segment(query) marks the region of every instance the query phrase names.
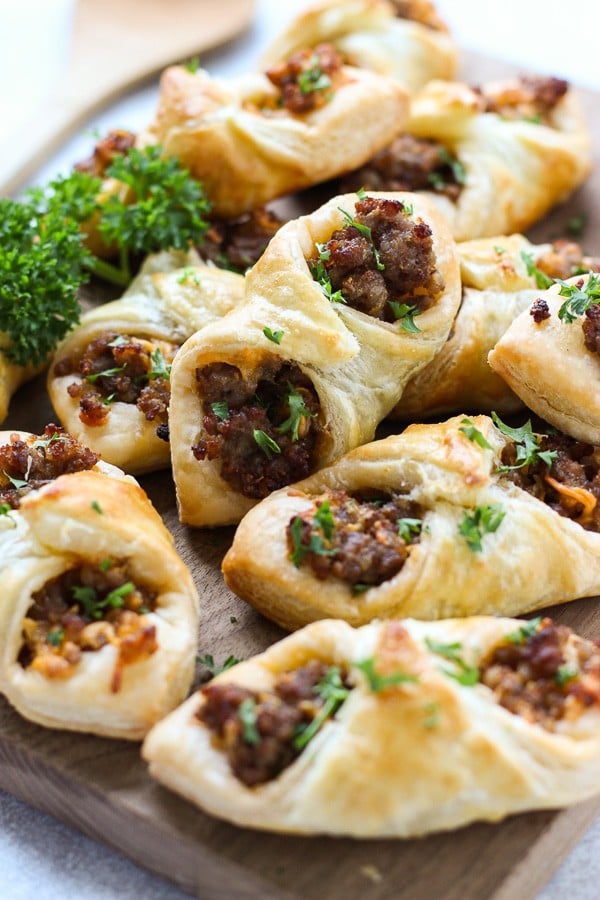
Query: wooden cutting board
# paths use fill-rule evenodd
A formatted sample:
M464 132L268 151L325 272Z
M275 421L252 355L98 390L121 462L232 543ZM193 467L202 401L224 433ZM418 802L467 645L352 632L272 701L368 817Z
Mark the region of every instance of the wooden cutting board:
M410 841L307 838L272 835L236 828L205 815L151 780L134 744L48 730L23 721L0 697L0 787L86 833L206 900L230 900L234 898L286 900L359 900L525 900L532 899L600 811L600 797L564 811L517 815L498 825L478 824L450 833ZM211 653L219 664L230 654L243 658L260 651L282 635L282 631L259 616L223 586L219 564L234 535L231 528L200 531L182 527L177 520L173 487L168 471L140 479L173 534L179 551L193 572L202 603L198 653ZM586 187L532 232L537 241L564 235L567 221L584 212L589 221L582 240L587 251L600 256L600 94L581 93L593 128L597 169ZM11 415L4 427L37 431L54 418L41 378L24 387L13 400ZM594 598L554 608L551 615L589 637L600 638L600 607ZM512 73L509 66L469 56L468 80L481 80Z
M0 195L9 195L20 189L64 139L78 130L94 113L174 62L184 62L237 36L248 27L254 12L255 0L77 0L71 54L60 83L51 99L35 118L35 128L28 123L25 134L15 137L21 144L18 162L0 185Z

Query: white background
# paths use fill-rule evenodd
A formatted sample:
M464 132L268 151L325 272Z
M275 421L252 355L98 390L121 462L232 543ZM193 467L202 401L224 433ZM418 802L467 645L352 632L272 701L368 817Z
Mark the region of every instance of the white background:
M0 900L60 900L72 896L86 900L139 897L145 900L177 900L183 896L178 890L58 823L0 792ZM600 89L600 2L593 0L440 0L437 4L460 46L513 62L544 73L569 77L583 86ZM286 19L305 6L304 0L257 0L257 17L251 32L225 51L203 56L203 64L217 75L237 74L254 65L258 52ZM562 900L568 895L574 900L596 900L600 894L600 823L596 824L559 870L537 900ZM47 43L49 32L41 30L40 20L29 17L29 47L22 50L22 64L7 76L0 65L0 123L5 123L4 134L0 130L0 183L20 147L7 137L8 106L19 96L24 104L40 85L31 83L46 76L43 68L30 51L42 33ZM41 182L90 152L92 128L127 127L136 130L150 119L156 98L155 85L129 97L89 123L85 135L71 142L37 175ZM8 3L14 11L31 0L0 0L0 59L17 40L18 30L6 13ZM50 6L57 0L37 0Z

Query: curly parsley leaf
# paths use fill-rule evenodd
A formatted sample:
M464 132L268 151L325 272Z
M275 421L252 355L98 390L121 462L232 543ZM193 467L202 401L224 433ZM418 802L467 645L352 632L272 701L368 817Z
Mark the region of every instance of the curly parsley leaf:
M560 308L558 314L560 320L568 324L573 323L577 317L582 316L593 305L600 303L600 274L591 273L586 283L581 280L573 284L557 279L556 283L562 285L558 295L567 298Z
M482 540L485 534L495 532L501 524L506 514L501 504L490 504L483 506L477 506L471 511L465 511L463 519L459 526L459 532L473 552L482 552Z
M0 313L1 349L7 359L18 365L41 364L70 329L80 321L80 306L77 295L78 289L88 278L82 266L89 256L82 243L82 236L77 222L65 220L61 214L51 213L42 216L34 205L1 198L0 203Z
M469 418L463 418L461 421L461 426L459 429L468 439L484 449L492 449L490 444L482 433Z
M516 454L516 466L502 466L497 469L499 473L521 468L536 462L540 459L550 468L557 454L557 451L540 451L540 437L533 433L530 419L522 426L518 428L512 428L504 423L495 412L492 412L492 418L496 426L505 436L509 437L514 441Z

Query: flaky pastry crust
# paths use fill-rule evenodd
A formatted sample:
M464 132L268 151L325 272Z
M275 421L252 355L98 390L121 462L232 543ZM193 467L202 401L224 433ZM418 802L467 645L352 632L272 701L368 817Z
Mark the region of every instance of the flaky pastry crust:
M68 385L85 383L80 374L56 375L55 364L66 357L79 357L91 341L108 331L149 340L168 341L180 346L191 335L209 323L222 317L242 299L244 287L243 276L202 263L195 251L185 253L173 251L156 254L148 258L140 272L121 299L100 306L85 314L80 323L57 348L48 375L47 387L54 408L65 428L79 440L101 455L103 459L132 473L138 474L166 467L170 464L170 444L156 435L157 422L146 418L135 404L118 401L111 402L106 420L102 424L87 425L80 417L79 397L71 397L67 391Z
M320 618L337 617L357 626L378 618L413 616L426 619L483 614L515 615L600 592L600 535L565 517L497 472L503 447L510 441L483 415L470 420L493 449L484 448L464 434L463 416L458 416L438 425L410 425L403 433L358 448L306 480L272 494L247 514L238 527L232 546L222 564L227 586L283 628L294 629ZM353 592L352 585L333 576L321 581L307 563L296 567L290 557L286 529L292 518L313 509L313 498L328 490L397 492L423 509L420 540L409 547L407 560L397 574L360 594ZM466 514L485 506L499 507L505 515L495 532L483 534L481 551L472 549L459 530Z
M428 363L446 339L459 299L459 277L455 249L444 222L435 207L418 195L371 193L370 197L403 200L414 205L414 216L429 224L433 233L433 252L446 286L436 303L418 316L420 332L408 334L399 324L382 321L341 303L330 303L313 277L307 261L315 254L315 244L329 239L333 231L344 226L343 209L352 214L358 199L355 193L336 197L312 214L285 224L271 241L264 255L247 275L245 302L229 315L188 339L173 363L170 417L172 462L181 522L198 526L236 523L256 502L233 490L220 476L220 459L195 459L191 449L203 433L202 399L198 391L196 376L198 368L217 362L233 364L246 376L271 358L295 362L311 380L320 402L324 429L316 449L315 469L327 465L349 449L372 439L377 425L398 400L408 379ZM272 343L264 334L264 327L284 333L280 344Z
M342 83L325 105L303 115L292 115L283 109L264 111L265 104L273 104L277 97L277 90L263 74L249 74L231 82L214 79L201 70L194 74L181 67L171 67L163 73L157 114L150 128L138 137L138 146L159 143L169 155L176 156L204 186L215 216L233 217L263 205L273 199L328 179L359 166L393 139L402 129L408 113L408 93L398 83L374 73L350 67L342 67Z
M390 77L405 85L412 92L417 91L432 79L453 79L457 68L457 52L444 24L438 18L434 29L416 21L397 17L393 5L383 0L322 0L295 17L267 50L261 60L265 69L302 47L314 46L322 42L332 43L350 65L368 69Z
M3 595L0 607L0 690L21 715L41 725L120 738L141 739L150 726L185 697L193 676L198 616L198 600L191 575L175 550L172 538L143 491L132 479L109 477L101 471L85 471L62 476L22 500L19 509L2 518L2 569ZM113 677L118 660L118 649L111 642L92 652L84 652L68 678L53 678L20 664L19 656L23 643L23 622L35 592L40 590L46 583L79 564L99 565L103 559L125 560L130 577L156 594L156 608L142 618L156 629L157 649L150 655L124 666L119 690L114 689Z
M232 683L258 691L270 689L279 673L295 669L314 658L349 670L354 687L334 718L326 722L301 754L274 780L249 788L234 776L224 754L196 714L204 702L198 693L151 730L142 748L153 777L211 814L243 826L280 832L333 834L365 838L410 837L459 827L476 820L496 821L512 813L570 805L597 793L600 768L600 714L595 704L575 721L562 721L554 733L507 710L496 701L493 691L482 683L466 686L449 675L453 666L430 647L454 645L475 668L500 643L526 623L515 619L479 617L428 623L412 620L371 624L355 630L343 622L330 620L312 624L214 679L216 684ZM417 679L374 692L356 664L371 658L384 677L400 672Z

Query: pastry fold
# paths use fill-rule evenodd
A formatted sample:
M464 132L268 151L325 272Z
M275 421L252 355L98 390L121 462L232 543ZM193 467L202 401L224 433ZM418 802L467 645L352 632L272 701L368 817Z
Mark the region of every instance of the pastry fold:
M80 408L80 397L70 395L67 389L72 385L86 387L86 378L76 370L61 375L56 364L67 358L78 361L90 343L106 333L144 339L154 348L164 341L175 348L208 323L221 318L242 299L244 288L244 277L201 262L195 251L185 253L174 251L164 252L150 256L122 298L95 308L83 316L81 322L58 347L49 371L47 386L54 409L67 430L83 443L99 453L103 459L132 473L138 474L166 467L170 464L169 441L157 437L157 425L161 419L150 418L133 402L106 400L106 417L99 423L87 421Z
M195 178L201 180L212 205L213 215L231 218L260 206L275 198L321 182L357 167L392 140L402 128L408 114L408 94L404 88L392 80L368 71L347 67L342 68L341 83L324 106L298 116L276 107L279 92L263 74L249 74L230 82L214 79L202 70L194 74L181 67L171 67L163 73L156 117L146 132L138 136L138 145L160 144L169 155L176 156Z
M412 204L411 220L424 223L432 230L433 257L445 285L436 302L418 316L418 331L405 331L399 322L385 322L343 303L330 301L311 273L309 261L316 256L316 249L347 222L344 213L352 217L359 197L353 194L336 197L313 213L288 223L275 235L261 259L246 276L246 300L234 312L188 339L173 363L170 417L172 462L181 521L194 526L236 523L256 502L222 478L220 458L196 458L191 448L207 436L197 376L201 368L224 364L239 371L243 380L254 378L266 366L293 364L308 378L318 398L319 411L311 416L320 428L310 470L324 467L349 449L372 439L377 425L398 400L408 379L430 361L446 338L459 301L459 278L455 249L444 222L434 206L415 194L371 194L372 200L393 200ZM266 337L265 328L278 337L279 343Z
M476 820L495 822L512 813L571 805L597 793L600 770L600 720L597 695L584 710L575 704L576 714L541 724L528 718L540 713L535 704L521 716L507 709L498 698L502 683L496 690L487 685L490 659L498 646L520 651L536 629L528 622L507 618L478 617L427 623L411 620L374 623L355 630L343 622L331 620L315 623L274 645L265 652L219 675L207 690L233 686L249 690L256 698L272 690L278 678L316 660L345 674L346 699L284 770L266 783L248 786L234 775L222 745L200 717L208 695L196 693L151 731L142 748L153 777L214 816L251 828L304 834L321 833L366 838L411 837L459 827ZM584 678L575 663L580 645L594 649L592 644L545 621L537 626L536 640L559 639L575 690ZM245 755L261 756L266 724L258 714L253 742L241 747ZM568 696L569 688L554 685L555 694Z
M499 236L459 243L457 247L461 270L462 302L447 342L426 368L408 383L400 401L388 417L395 420L407 421L460 411L510 413L518 411L524 404L487 362L488 355L516 317L531 304L539 294L534 275L528 275L523 255L530 256L533 263L550 249L550 245L532 245L523 235Z
M302 47L312 47L323 42L332 43L350 65L371 70L390 77L405 85L411 93L417 91L432 79L453 79L457 68L457 52L444 24L436 16L431 27L417 20L399 17L393 5L385 0L322 0L295 17L262 56L262 64L267 68Z
M525 231L557 203L564 201L584 180L591 170L591 146L580 105L572 88L558 100L544 121L537 118L507 118L497 112L486 112L481 93L460 82L431 81L412 101L410 117L405 130L415 137L438 142L464 169L462 188L456 202L436 190L426 192L436 203L446 218L457 241ZM507 95L519 86L517 81L499 85L485 84L482 91L493 89L495 95L503 88Z
M425 619L482 614L515 615L600 592L600 533L583 528L580 504L571 503L573 519L561 514L540 498L513 481L510 472L501 472L503 451L515 443L485 416L468 419L458 416L438 425L410 425L403 433L362 446L307 479L269 496L242 519L223 564L224 580L233 591L283 628L294 629L320 618L337 617L357 626L373 620L409 616ZM306 559L295 561L287 529L297 517L307 522L309 532L324 541L321 553L328 554L327 532L317 528L313 518L325 499L334 506L336 491L360 498L396 497L416 507L416 511L397 515L414 525L419 537L406 539L405 559L395 573L383 578L371 578L368 564L358 580L339 577L329 570L320 577ZM570 495L596 506L587 490ZM539 476L539 485L548 486L544 469ZM551 469L555 487L563 476ZM570 487L556 489L568 497ZM389 542L384 533L376 542Z
M581 441L600 444L600 393L597 388L600 377L600 360L596 351L587 348L582 323L586 317L576 316L571 323L560 319L558 313L566 298L560 295L561 285L557 284L538 295L545 304L548 316L536 321L527 309L517 317L489 354L489 364L506 382L528 407L549 423ZM584 275L568 279L565 283L575 286L580 284L584 293L590 277L597 281L599 275Z
M193 676L199 604L191 575L175 550L172 538L141 488L129 478L110 477L99 470L63 475L23 498L19 508L0 518L3 592L0 608L0 690L22 716L44 726L137 740L157 721L185 697ZM125 571L127 579L110 603L84 615L81 594L65 595L65 610L59 618L55 582L73 570L93 569L95 579L106 577L114 565ZM122 597L132 592L134 584L153 599L150 607L128 617L118 628L113 615L123 603ZM25 635L43 626L47 628L33 655L25 647ZM40 591L55 592L45 613L50 619L40 622ZM83 596L94 599L94 581L86 580Z

